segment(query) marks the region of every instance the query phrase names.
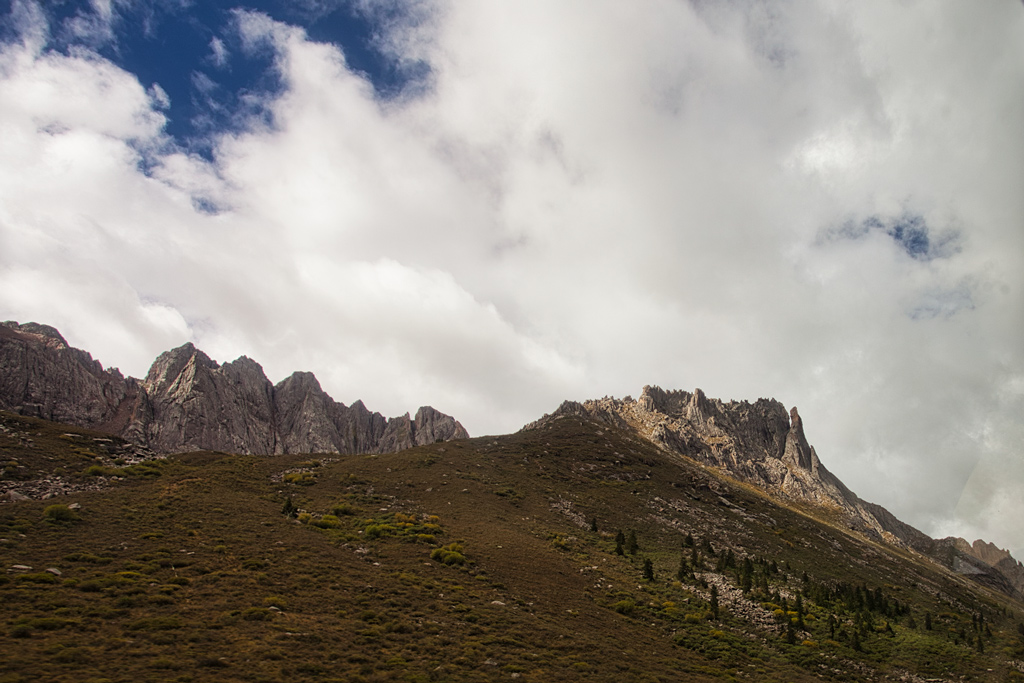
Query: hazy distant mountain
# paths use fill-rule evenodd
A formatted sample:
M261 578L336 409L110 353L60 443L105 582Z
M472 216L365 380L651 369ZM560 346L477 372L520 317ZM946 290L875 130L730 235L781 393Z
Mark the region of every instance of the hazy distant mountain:
M7 322L0 324L0 407L27 415L113 433L160 453L209 450L248 454L393 452L416 445L469 437L458 421L429 407L421 407L414 416L389 418L367 410L360 400L347 407L328 396L311 373L296 373L273 386L258 363L244 356L222 366L189 343L159 355L143 381L103 367L86 352L69 346L57 330L44 324Z

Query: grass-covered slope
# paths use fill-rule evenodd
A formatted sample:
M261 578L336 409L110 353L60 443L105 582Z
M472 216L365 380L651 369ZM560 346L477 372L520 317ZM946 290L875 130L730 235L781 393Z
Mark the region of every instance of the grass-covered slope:
M198 452L150 462L133 472L104 453L89 454L66 427L6 415L0 443L8 471L62 469L70 484L104 484L104 489L45 499L0 504L0 681L399 681L974 680L1024 680L1020 608L925 561L868 542L660 451L635 436L576 418L562 418L532 432L432 445L381 456L241 456Z

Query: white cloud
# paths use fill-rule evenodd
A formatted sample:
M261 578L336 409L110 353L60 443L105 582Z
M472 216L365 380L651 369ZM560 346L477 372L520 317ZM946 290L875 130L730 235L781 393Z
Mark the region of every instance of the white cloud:
M1017 124L1024 116L1024 14L1019 5L780 3L759 10L732 3L591 4L546 2L415 4L416 21L391 23L381 41L407 61L430 63L428 89L383 102L338 50L259 13L237 12L235 23L246 51L272 51L284 91L259 102L271 117L216 139L212 162L177 151L163 138L160 94L86 50L64 55L41 52L42 37L7 46L0 57L0 287L0 317L46 321L105 361L140 375L155 354L190 337L220 361L245 353L261 362L275 382L294 369L313 370L334 397L396 415L428 402L457 416L474 433L511 431L566 399L637 393L648 382L743 400L769 395L798 406L822 460L861 495L928 531L984 531L995 543L1024 547L1002 502L1020 499L1024 473L1005 464L1018 461L1020 400L1005 379L1024 375L1024 232L1024 139ZM901 216L919 218L927 249L895 231ZM26 19L30 35L45 35L45 25Z

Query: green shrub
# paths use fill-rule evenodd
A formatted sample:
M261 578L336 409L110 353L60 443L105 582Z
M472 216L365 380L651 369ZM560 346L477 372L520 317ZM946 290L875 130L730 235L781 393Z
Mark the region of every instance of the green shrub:
M77 515L68 506L60 504L55 504L45 507L43 514L44 519L51 522L70 522L77 519Z
M354 507L347 503L340 503L331 508L331 513L334 515L340 517L340 516L355 515L357 511Z
M53 574L45 572L39 573L29 573L16 576L17 581L22 582L45 584L54 584L58 582L58 578Z
M129 466L121 470L117 471L117 474L122 475L141 477L153 478L162 476L162 473L154 463L142 463Z
M325 515L321 518L313 521L310 523L315 527L327 529L340 528L341 524L337 517L333 515Z
M364 530L364 534L369 538L378 538L382 536L387 535L395 531L394 527L388 524L372 523L367 526Z
M632 599L623 599L613 604L613 608L617 613L629 616L635 611L636 605Z
M466 559L463 553L463 546L456 542L434 549L431 553L430 558L448 565L465 565Z
M107 564L111 562L113 558L99 556L89 553L72 553L64 557L64 560L70 562L82 562L94 564Z
M241 615L243 619L250 621L265 621L273 618L273 612L267 608L261 607L251 607L244 610Z

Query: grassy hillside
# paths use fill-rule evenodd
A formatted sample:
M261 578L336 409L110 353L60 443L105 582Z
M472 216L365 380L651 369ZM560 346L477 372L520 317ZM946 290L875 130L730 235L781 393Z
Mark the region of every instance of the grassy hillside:
M574 418L562 418L535 432L446 443L380 456L245 456L195 452L135 466L98 434L4 414L0 434L4 479L26 480L61 469L69 486L100 487L53 499L0 503L0 681L436 681L923 680L1024 681L1022 607L909 554L874 544L660 451L632 435Z

